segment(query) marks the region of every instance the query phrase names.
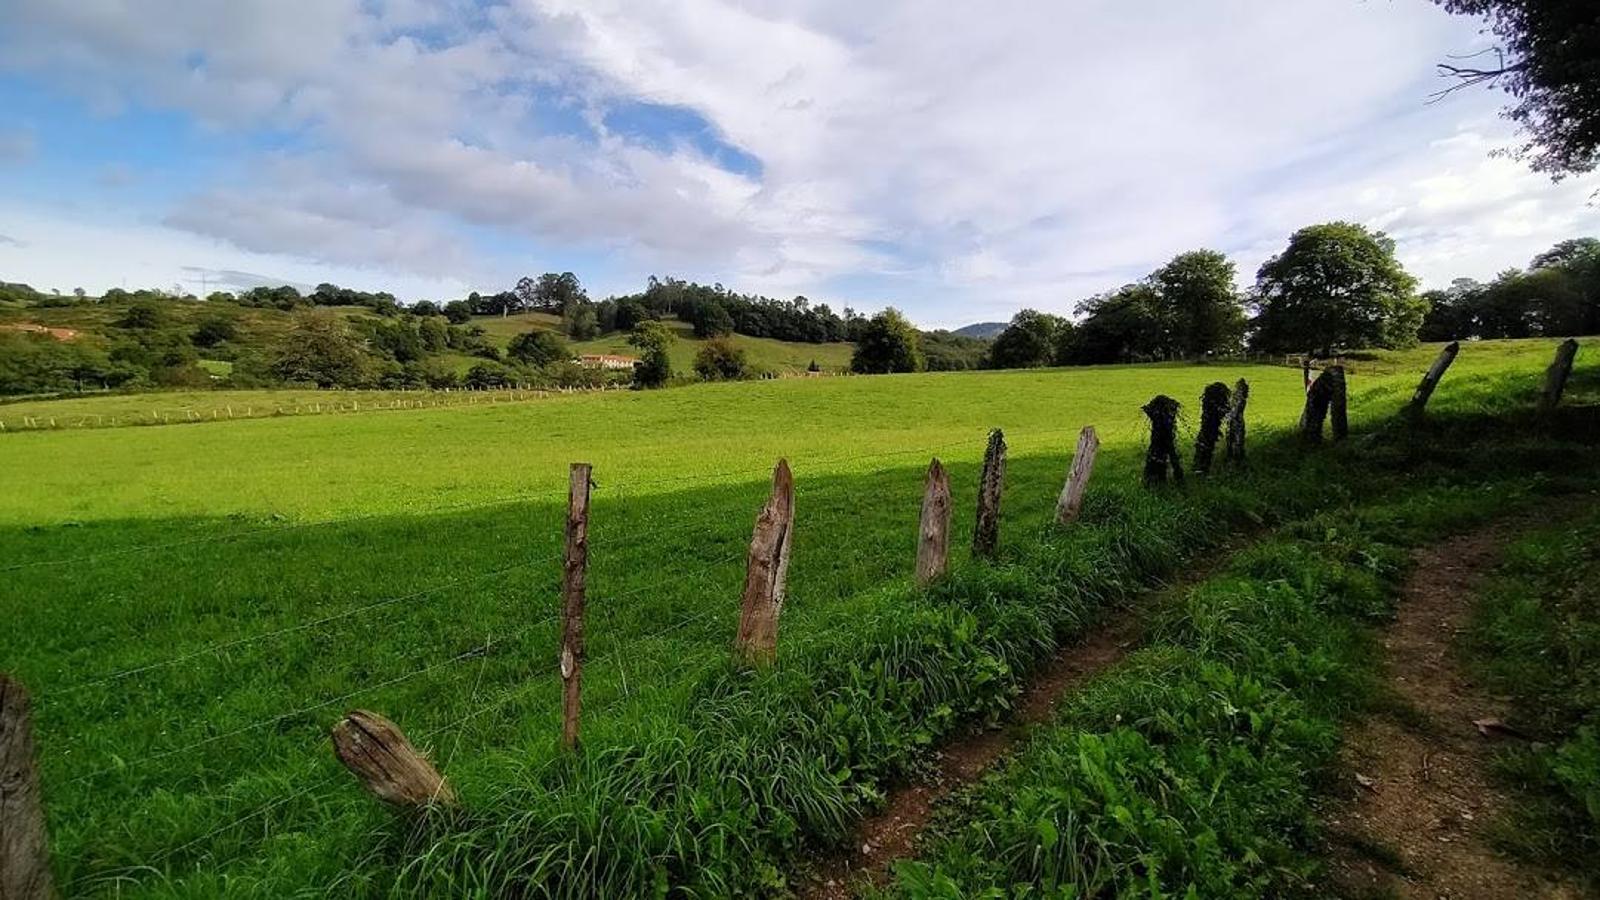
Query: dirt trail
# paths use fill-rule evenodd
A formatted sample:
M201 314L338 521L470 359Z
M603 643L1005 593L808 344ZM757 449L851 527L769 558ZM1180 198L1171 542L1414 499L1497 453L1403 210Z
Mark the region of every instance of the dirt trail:
M1355 797L1329 818L1336 834L1343 836L1331 873L1336 884L1346 895L1415 898L1491 898L1578 897L1582 892L1550 873L1514 861L1494 851L1483 831L1513 802L1493 783L1492 764L1497 741L1514 739L1495 732L1481 733L1474 721L1505 719L1507 703L1473 684L1451 654L1452 641L1468 624L1475 587L1497 562L1506 543L1533 521L1517 518L1466 534L1415 553L1415 567L1406 583L1397 618L1384 637L1390 686L1415 715L1376 715L1354 727L1344 741L1344 763L1358 785Z

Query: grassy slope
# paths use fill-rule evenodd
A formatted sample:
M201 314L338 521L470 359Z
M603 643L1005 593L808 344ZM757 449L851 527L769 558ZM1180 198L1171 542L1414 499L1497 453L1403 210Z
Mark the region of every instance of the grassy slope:
M746 351L749 361L757 367L777 372L803 372L814 359L825 371L842 371L848 369L853 347L846 343L813 344L781 341L735 334L731 338L733 343ZM560 317L542 313L525 313L507 317L477 317L472 322L483 327L494 343L504 348L514 335L533 329L559 330ZM690 324L673 319L666 322L679 338L669 352L674 373L692 373L694 356L704 341L695 338ZM573 350L577 353L637 355L637 351L627 344L627 334L615 333L591 341L571 343Z
M379 877L391 866L366 857L385 818L339 779L321 735L341 707L358 704L385 711L435 750L480 807L550 755L556 704L549 662L560 516L557 499L566 461L585 457L599 465L593 551L591 653L589 740L593 747L629 745L684 705L722 665L742 568L742 548L771 458L787 452L797 465L800 515L785 646L839 639L853 645L905 599L877 588L907 577L922 463L932 446L954 464L959 530L970 527L971 488L986 426L1005 425L1014 450L1007 500L1007 539L1026 546L1047 515L1076 426L1094 421L1107 445L1097 485L1130 484L1143 425L1136 405L1158 390L1190 398L1210 379L1251 376L1253 425L1292 423L1299 403L1297 373L1282 369L1156 367L714 385L648 394L573 397L498 408L222 423L201 427L17 434L0 441L0 466L31 477L0 496L0 546L9 566L0 605L17 625L0 638L2 656L40 695L41 739L57 851L68 880L154 863L133 893L212 895L264 893ZM345 612L350 616L102 684L98 676ZM1356 419L1389 412L1410 387L1410 373L1392 384L1356 382ZM1477 403L1465 355L1458 382L1435 398L1441 409ZM1521 383L1532 384L1543 356L1523 360ZM366 605L432 588L431 592L355 614ZM198 748L139 761L200 740ZM69 565L30 565L91 555Z

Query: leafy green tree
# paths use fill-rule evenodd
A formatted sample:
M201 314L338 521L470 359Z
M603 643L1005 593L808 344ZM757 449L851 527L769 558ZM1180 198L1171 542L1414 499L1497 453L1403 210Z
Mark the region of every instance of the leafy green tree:
M537 329L519 334L512 339L507 348L507 355L529 366L542 367L571 358L571 352L566 342L554 332L543 329Z
M1416 283L1396 259L1394 242L1384 234L1354 223L1334 222L1306 227L1294 233L1285 251L1265 262L1259 270L1253 302L1257 311L1253 346L1271 352L1313 351L1329 357L1337 349L1406 347L1414 344L1427 307L1415 294Z
M1005 369L1045 366L1054 363L1055 349L1064 331L1070 331L1072 324L1063 318L1031 309L1024 309L1017 313L1006 328L995 339L989 351L988 363L991 367Z
M315 384L319 387L359 387L366 383L371 365L371 360L340 318L325 310L316 310L299 317L282 343L270 367L273 374L283 382Z
M1515 101L1503 114L1518 125L1528 140L1516 151L1536 170L1558 177L1592 171L1600 161L1600 32L1600 19L1594 0L1434 0L1451 13L1483 18L1498 41L1493 58L1480 55L1437 66L1440 74L1456 82L1442 93L1478 84L1497 84Z
M692 322L695 336L699 338L708 338L728 335L734 333L734 322L725 305L716 300L698 305Z
M410 312L414 315L420 317L430 317L442 315L442 309L437 303L427 300L422 300L411 305Z
M897 309L888 308L871 318L860 331L851 363L852 371L863 374L878 374L922 371L926 364L920 348L919 332Z
M729 380L739 380L749 377L750 370L745 352L725 337L716 337L705 342L697 353L693 365L695 372L703 379L708 381Z
M1082 317L1057 346L1057 363L1067 365L1121 363L1154 360L1169 355L1173 346L1167 310L1159 291L1148 282L1129 285L1091 298L1079 304L1074 311Z
M641 360L635 364L633 380L636 387L655 388L664 385L671 376L669 349L676 339L672 331L658 321L647 320L638 324L629 335L629 344L641 351Z
M218 314L209 316L202 320L192 334L191 341L196 347L212 348L237 338L238 329L232 316Z
M1197 357L1219 353L1234 353L1241 349L1246 323L1246 316L1235 286L1235 266L1222 253L1211 250L1198 250L1180 254L1150 275L1150 283L1159 292L1171 330L1172 350L1178 356Z
M963 371L981 368L987 361L990 342L955 334L947 330L923 331L919 336L919 345L924 357L925 367L927 371Z
M464 379L464 384L468 387L478 389L490 389L510 387L516 383L516 372L503 363L487 360L473 365Z
M152 330L162 327L166 321L165 309L157 302L150 300L141 300L128 307L115 323L118 328L134 330Z
M586 300L570 302L562 311L562 328L573 340L580 341L591 340L599 334L598 316L593 304Z
M425 351L429 353L438 353L446 351L449 346L449 327L443 317L435 315L421 318L418 323L417 328L420 341Z
M443 312L450 324L463 325L470 321L473 315L471 305L466 300L456 300L446 303Z

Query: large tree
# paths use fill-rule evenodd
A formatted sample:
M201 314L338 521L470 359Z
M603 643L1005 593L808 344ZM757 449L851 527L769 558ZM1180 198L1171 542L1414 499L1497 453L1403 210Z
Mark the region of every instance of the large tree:
M1327 357L1340 349L1405 347L1414 344L1428 304L1415 295L1416 280L1396 260L1394 242L1384 234L1353 223L1334 222L1306 227L1294 233L1285 251L1269 260L1260 267L1252 303L1257 311L1253 347L1274 352L1315 352Z
M1064 333L1071 330L1071 323L1057 316L1025 308L1017 313L1006 328L996 337L989 351L988 365L995 368L1024 368L1050 365L1054 362L1055 350Z
M1548 172L1555 177L1592 171L1600 161L1600 4L1592 0L1434 0L1449 12L1483 18L1498 43L1491 52L1439 65L1440 73L1456 82L1440 94L1476 84L1498 84L1514 101L1503 113L1520 127L1527 140L1517 151L1537 171Z
M1082 317L1069 333L1070 337L1058 346L1058 363L1074 365L1135 362L1162 358L1169 355L1172 344L1171 325L1160 293L1148 282L1131 284L1080 303L1074 311Z
M925 364L919 345L919 333L897 309L889 308L871 318L860 331L851 364L852 371L864 374L877 374L921 371Z
M1159 292L1172 333L1173 350L1180 355L1195 357L1216 353L1232 353L1240 349L1246 324L1245 314L1235 286L1235 265L1220 252L1201 249L1180 254L1150 275L1151 285Z

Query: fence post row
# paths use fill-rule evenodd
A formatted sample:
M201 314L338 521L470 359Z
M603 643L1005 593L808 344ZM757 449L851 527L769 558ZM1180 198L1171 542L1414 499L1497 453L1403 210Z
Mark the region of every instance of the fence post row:
M1151 422L1151 435L1143 475L1144 484L1149 488L1167 483L1169 468L1172 481L1180 485L1184 482L1181 460L1176 444L1176 432L1177 416L1181 406L1177 401L1167 395L1158 395L1141 408Z
M384 802L400 808L422 808L433 804L454 805L456 801L454 791L423 753L417 751L396 724L375 712L357 709L351 711L332 728L331 736L337 758L352 772L368 791Z
M1247 381L1241 377L1237 382L1233 390L1230 404L1225 416L1226 428L1224 442L1225 447L1224 452L1225 461L1236 467L1242 467L1245 463L1246 424L1244 416L1249 396L1249 386Z
M1196 436L1193 463L1194 472L1200 476L1208 475L1212 467L1216 446L1221 436L1223 422L1230 406L1231 394L1228 387L1223 382L1215 382L1206 386L1201 396L1201 417L1199 430Z
M771 495L757 518L748 554L747 575L742 597L741 613L735 645L736 651L745 662L768 665L775 660L778 623L785 597L785 587L791 547L794 516L794 490L793 477L786 459L780 459L774 470Z
M1098 437L1093 426L1085 426L1080 433L1066 482L1057 504L1055 516L1057 524L1067 524L1076 520L1080 512L1088 481L1092 474L1099 445Z
M931 460L925 479L925 488L920 519L915 576L917 585L926 585L945 573L948 567L949 534L952 515L952 506L949 477L940 460L936 457Z
M569 475L569 499L565 533L565 559L563 573L562 645L559 662L563 688L563 721L562 746L571 751L577 747L581 700L581 676L585 653L584 634L585 595L588 552L587 537L592 465L586 463L572 463Z
M979 486L973 545L973 555L978 558L993 559L998 553L999 520L1007 450L1002 429L992 429L989 435Z
M55 895L48 857L48 843L37 769L31 719L31 700L24 686L11 676L0 672L0 898L7 900L45 900Z
M1423 418L1428 401L1440 381L1460 350L1459 342L1452 341L1443 348L1437 358L1424 375L1405 411L1405 417L1414 422L1418 422Z
M1573 366L1578 346L1576 339L1568 338L1559 345L1551 365L1547 368L1545 381L1539 405L1540 412L1547 413L1555 409L1559 403Z

